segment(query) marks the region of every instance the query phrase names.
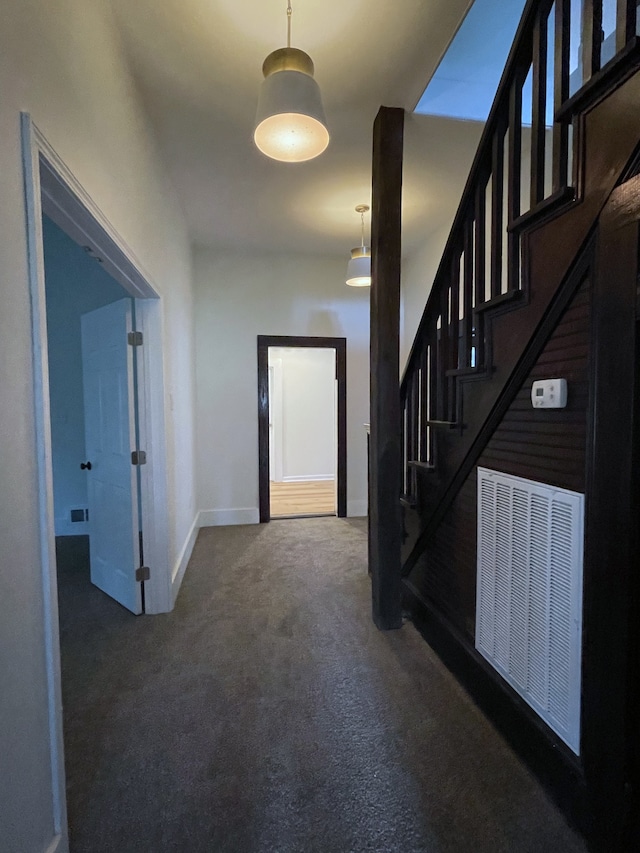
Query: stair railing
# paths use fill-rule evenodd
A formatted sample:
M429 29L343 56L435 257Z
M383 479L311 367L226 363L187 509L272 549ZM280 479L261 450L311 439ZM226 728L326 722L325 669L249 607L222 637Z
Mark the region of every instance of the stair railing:
M418 329L401 384L403 475L403 502L410 506L417 504L420 476L437 469L435 432L438 428L462 427L461 380L489 371L493 360L486 312L519 300L527 286L522 274L522 229L575 199L574 114L587 98L596 96L600 84L609 80L626 54L639 49L639 0L530 0L524 12ZM603 12L609 17L615 3L615 27L606 37L602 30Z

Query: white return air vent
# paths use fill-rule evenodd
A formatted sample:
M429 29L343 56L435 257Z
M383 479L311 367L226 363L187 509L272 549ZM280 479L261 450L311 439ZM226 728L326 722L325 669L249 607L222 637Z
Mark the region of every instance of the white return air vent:
M577 755L580 747L580 716L584 495L478 467L478 542L476 648Z

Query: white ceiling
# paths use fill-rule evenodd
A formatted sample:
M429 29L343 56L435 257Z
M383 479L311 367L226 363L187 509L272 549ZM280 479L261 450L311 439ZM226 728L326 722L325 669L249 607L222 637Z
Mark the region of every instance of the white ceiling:
M344 254L359 241L359 216L353 211L356 204L370 201L372 124L380 105L414 107L470 5L470 0L293 0L292 45L309 52L314 62L331 134L329 149L316 160L299 164L278 163L263 156L253 145L252 134L262 63L267 54L286 43L286 0L113 0L125 46L195 244L232 249ZM412 189L414 217L439 216L437 198L448 191L447 171L457 170L451 143L458 123L432 118L429 152ZM425 224L428 231L438 223Z

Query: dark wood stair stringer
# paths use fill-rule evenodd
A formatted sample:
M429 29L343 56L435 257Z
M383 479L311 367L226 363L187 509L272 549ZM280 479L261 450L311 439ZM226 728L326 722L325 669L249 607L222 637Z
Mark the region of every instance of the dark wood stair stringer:
M496 428L506 413L537 360L547 341L580 285L589 271L593 252L593 240L590 232L585 247L581 250L579 260L569 272L567 278L560 287L542 321L529 342L523 355L503 389L495 405L476 436L457 472L449 482L427 524L422 530L409 558L403 564L403 577L407 577L451 505L463 484L471 472Z
M590 164L580 181L581 191L579 200L523 233L524 278L522 304L507 301L485 312L486 362L490 367L486 378L480 381L464 376L454 378L465 427L463 431L438 429L435 437L435 472L429 474L427 487L421 487L415 509L404 506L405 524L412 532L406 539L403 551L403 565L414 562L419 555L413 553L418 541L425 543L425 530L433 530L435 513L441 518L445 502L452 500L455 493L453 484L460 482L459 469L472 457L481 433L486 436L486 425L525 352L533 335L543 321L559 289L579 254L610 195L637 149L640 132L640 112L630 110L630 105L640 103L640 74L636 74L584 115L576 119L580 142L581 162Z

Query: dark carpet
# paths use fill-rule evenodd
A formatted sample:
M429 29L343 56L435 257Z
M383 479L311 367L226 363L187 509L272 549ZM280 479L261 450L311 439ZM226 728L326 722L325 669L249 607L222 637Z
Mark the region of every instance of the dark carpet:
M69 819L72 853L164 853L365 853L571 853L586 850L540 787L410 624L395 632L379 633L371 623L369 582L366 571L366 523L362 520L320 518L272 522L267 525L204 529L200 533L174 613L165 616L133 617L88 583L86 551L60 546L60 591L64 710Z

